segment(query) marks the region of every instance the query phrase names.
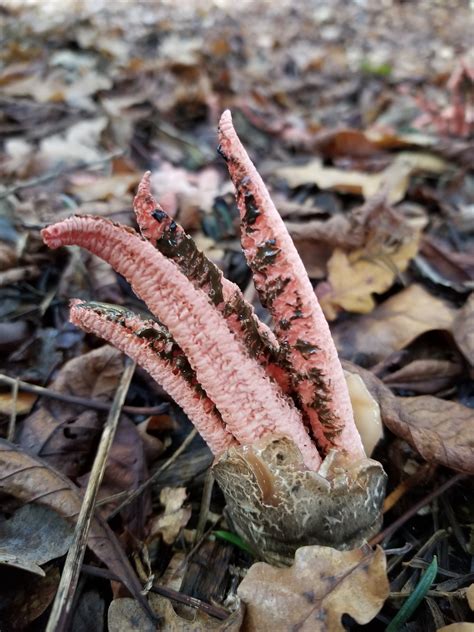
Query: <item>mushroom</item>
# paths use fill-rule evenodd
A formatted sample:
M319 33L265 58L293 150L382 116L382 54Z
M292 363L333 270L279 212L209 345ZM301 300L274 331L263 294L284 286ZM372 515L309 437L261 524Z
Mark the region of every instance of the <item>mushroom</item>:
M162 210L150 193L150 173L144 175L133 203L141 233L99 217L75 216L45 228L41 233L46 244L53 248L77 244L102 258L129 281L135 293L145 302L153 316L143 317L118 306L75 300L71 302L71 321L88 332L95 333L134 359L181 405L215 456L213 471L227 501L227 515L234 528L264 560L277 564L290 564L296 548L309 544L322 544L343 549L360 545L379 529L386 477L381 464L367 457L355 422L349 391L330 331L298 253L263 183L234 130L230 113L225 111L219 125L219 151L227 162L241 215L242 245L261 299L273 317L274 332L261 322L242 294L198 248L190 236Z

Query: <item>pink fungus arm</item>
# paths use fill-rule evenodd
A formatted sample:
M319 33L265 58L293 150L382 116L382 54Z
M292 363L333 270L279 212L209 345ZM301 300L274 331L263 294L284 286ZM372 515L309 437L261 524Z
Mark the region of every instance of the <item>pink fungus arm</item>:
M252 307L245 299L239 287L224 277L221 270L199 250L191 236L163 210L151 194L150 185L150 172L146 172L141 180L134 201L134 208L141 234L165 256L174 261L184 275L198 288L205 292L211 302L224 317L231 331L241 340L250 356L255 358L266 368L267 374L277 381L284 392L288 391L290 381L289 376L282 364L282 357L277 340L272 331L258 319Z
M281 343L288 347L288 357L294 378L294 387L306 415L310 422L318 446L325 455L330 448L344 450L351 458L361 458L365 456L360 437L354 422L352 408L343 372L328 325L314 292L302 262L281 217L276 209L262 180L233 128L231 114L227 110L221 117L219 128L219 151L226 161L236 190L236 196L241 218L241 235L243 248L254 276L255 283L263 302L271 311L275 324L275 331Z
M133 230L122 227L102 218L76 216L50 226L42 231L43 240L52 248L68 245L78 245L99 256L128 280L137 296L145 302L153 314L163 322L185 354L196 373L197 379L218 409L227 428L241 444L250 444L258 438L267 434L281 434L291 437L300 450L307 466L315 470L319 467L320 457L305 428L299 412L283 394L277 385L270 380L261 366L242 352L241 347L221 316L209 303L204 293L196 289L171 261L166 258L149 243L141 239Z
M164 326L150 319L144 320L127 310L119 307L95 303L85 303L76 299L71 302L70 321L85 331L99 336L133 359L151 375L155 381L162 385L169 394L183 409L194 424L214 455L218 455L237 442L225 428L221 418L213 403L197 382L196 377L184 355Z

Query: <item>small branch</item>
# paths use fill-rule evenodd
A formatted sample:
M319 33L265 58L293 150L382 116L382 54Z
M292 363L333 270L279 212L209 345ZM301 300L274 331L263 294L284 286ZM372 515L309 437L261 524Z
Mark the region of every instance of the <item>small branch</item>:
M187 436L183 442L173 454L156 472L133 492L116 508L108 515L108 522L112 519L131 503L137 499L146 489L157 481L162 473L164 471L177 459L179 455L185 451L185 450L196 436L198 431L194 428Z
M107 462L108 455L113 441L125 398L135 369L135 364L126 359L125 369L120 382L105 426L101 438L93 465L74 533L73 541L69 550L48 623L46 632L58 632L67 628L67 622L78 580L87 543L91 521L94 513L95 503Z
M209 468L205 478L198 520L195 534L194 543L198 542L204 533L208 518L209 510L215 479L211 468Z
M97 400L79 397L58 392L50 389L12 378L4 374L0 374L0 384L3 383L13 386L17 384L20 391L28 392L49 398L68 403L94 409L108 411L112 408L113 403L101 402ZM157 406L151 407L122 406L122 412L134 415L155 415L163 413L167 404L161 404Z

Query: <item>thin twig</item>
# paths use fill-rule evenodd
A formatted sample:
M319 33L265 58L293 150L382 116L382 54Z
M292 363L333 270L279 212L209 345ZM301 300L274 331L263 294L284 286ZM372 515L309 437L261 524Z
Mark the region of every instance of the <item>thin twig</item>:
M195 533L194 542L195 543L199 541L203 535L208 518L210 505L214 483L214 477L212 469L209 468L205 478L198 520Z
M4 374L0 374L0 383L8 384L12 386L17 382L19 390L35 394L60 401L94 409L108 411L112 409L112 403L101 402L97 400L80 397L58 392L51 389L12 378ZM140 407L124 405L122 408L122 412L135 415L155 415L163 413L167 406L166 402L153 407Z
M80 511L75 529L72 543L67 556L47 627L45 632L57 632L66 629L68 616L70 612L77 583L86 547L97 496L103 477L109 452L113 441L122 409L136 365L127 358L125 362L125 368L115 395L108 418L103 430Z
M18 379L15 379L13 385L12 383L11 396L12 400L11 405L12 406L11 411L8 429L7 438L8 441L13 442L14 440L17 412L18 388Z
M209 604L194 597L189 596L174 590L168 587L164 587L159 585L153 585L150 589L151 592L158 594L166 598L202 611L212 616L221 620L227 619L230 613L225 609L221 607ZM121 582L120 578L108 570L85 564L82 567L82 572L94 576L103 578L108 580Z
M87 162L79 162L78 164L71 166L52 172L41 175L35 178L18 183L8 188L4 191L0 193L0 200L6 198L15 193L21 190L34 187L43 184L67 174L73 173L79 170L86 170L95 168L100 166L123 155L124 151L122 150L107 155L100 159L86 163Z
M466 477L466 475L462 473L458 473L450 478L443 484L431 492L423 498L385 529L375 536L368 543L373 546L392 536L395 532L422 508L451 487Z
M187 436L183 442L164 464L148 479L143 483L134 491L116 508L109 514L108 519L109 521L117 515L126 507L140 496L148 487L156 482L164 471L173 463L182 452L186 449L197 434L197 430L193 429Z

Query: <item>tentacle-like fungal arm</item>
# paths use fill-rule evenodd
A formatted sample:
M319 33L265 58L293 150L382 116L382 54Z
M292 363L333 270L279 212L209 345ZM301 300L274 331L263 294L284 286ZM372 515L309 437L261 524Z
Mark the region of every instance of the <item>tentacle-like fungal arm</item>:
M233 127L230 111L226 111L222 116L219 127L219 151L226 161L236 190L237 201L241 216L241 231L242 245L253 274L257 289L263 302L270 310L274 319L276 334L281 344L287 348L293 375L294 386L303 410L309 419L318 445L325 455L332 447L345 452L349 458L356 459L366 456L354 422L350 399L340 362L329 329L302 262L281 217L276 209L262 180L241 143Z
M135 231L101 218L76 216L43 229L43 240L52 248L76 244L99 256L125 277L156 318L142 318L120 307L72 301L71 320L77 325L104 338L143 366L180 403L217 458L212 469L226 498L230 518L236 531L270 563L289 564L297 547L308 544L322 544L344 549L361 545L379 529L386 477L381 465L366 457L354 420L348 389L329 329L297 251L261 179L235 133L229 111L223 114L220 125L220 151L226 160L236 189L242 229L242 244L262 300L271 309L277 337L260 322L236 286L225 279L220 270L199 251L191 238L159 207L151 195L149 173L144 176L133 204L144 240Z
M230 329L244 344L250 356L256 358L265 368L268 374L275 379L283 390L287 393L291 379L281 362L282 353L279 348L278 342L272 331L258 319L252 306L245 299L239 287L224 277L221 270L199 250L191 236L163 210L151 194L150 183L150 172L146 172L141 180L134 201L134 208L141 234L165 256L174 261L184 275L198 288L204 291L212 303L225 319Z
M70 321L85 331L99 336L132 358L152 376L183 409L194 424L214 455L219 455L233 445L237 445L236 440L225 428L218 411L198 382L195 374L186 357L169 332L162 324L152 319L143 319L128 310L118 306L89 302L84 302L77 299L71 301Z
M133 230L122 227L102 218L76 216L50 226L42 231L43 240L52 248L68 245L78 245L99 256L128 280L136 294L146 303L150 310L168 329L189 360L198 380L217 407L228 430L242 444L250 444L257 439L268 434L279 434L291 437L300 450L307 467L316 470L322 461L304 426L299 412L276 384L270 380L261 366L245 354L223 318L210 304L205 294L193 286L174 264L146 241L142 240Z

